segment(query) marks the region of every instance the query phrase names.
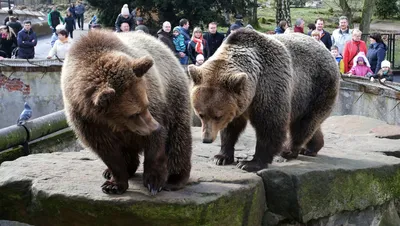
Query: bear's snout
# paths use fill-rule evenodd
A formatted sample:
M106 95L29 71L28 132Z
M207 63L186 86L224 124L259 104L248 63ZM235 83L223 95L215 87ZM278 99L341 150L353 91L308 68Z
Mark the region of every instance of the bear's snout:
M205 143L211 143L214 141L210 138L203 138L202 142Z

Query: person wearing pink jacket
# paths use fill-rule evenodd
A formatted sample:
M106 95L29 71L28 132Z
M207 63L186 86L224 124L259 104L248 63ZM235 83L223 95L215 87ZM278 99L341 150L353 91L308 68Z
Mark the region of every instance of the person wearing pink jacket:
M355 75L353 76L365 77L373 74L372 70L370 69L370 65L367 58L366 57L364 52L360 52L354 57L353 61L353 65L348 74Z

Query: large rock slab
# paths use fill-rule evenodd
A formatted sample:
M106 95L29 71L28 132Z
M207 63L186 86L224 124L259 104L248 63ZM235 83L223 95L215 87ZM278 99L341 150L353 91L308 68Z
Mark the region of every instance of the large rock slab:
M0 166L0 219L17 221L35 225L172 225L247 225L251 226L260 225L265 209L265 194L262 179L255 174L242 172L234 166L220 167L215 166L211 160L211 156L203 154L202 150L210 148L218 149L214 146L205 146L200 141L200 132L194 131L193 168L189 185L180 191L172 192L163 191L155 196L151 196L142 184L142 168L139 168L137 175L129 182L129 190L124 195L107 195L101 192L101 186L104 180L101 175L106 166L95 155L86 150L68 153L34 154L9 162L3 162Z

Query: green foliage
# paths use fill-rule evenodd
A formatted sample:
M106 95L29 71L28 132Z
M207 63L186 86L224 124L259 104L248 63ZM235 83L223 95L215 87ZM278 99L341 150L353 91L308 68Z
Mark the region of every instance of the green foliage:
M254 0L171 0L135 0L133 1L128 1L130 10L133 10L136 6L143 13L147 19L145 24L150 25L158 26L164 21L170 21L173 26L178 25L180 19L185 18L190 21L191 27L205 25L212 21L216 21L223 25L227 23L226 22L223 16L226 11L231 14L235 14L239 13L246 17L248 10ZM88 3L99 10L99 19L102 24L112 27L123 5L128 2L125 0L87 0ZM158 16L158 21L152 21L150 16L150 14Z
M381 18L385 19L393 17L397 15L399 9L396 3L398 1L396 0L376 0L376 15L380 18Z

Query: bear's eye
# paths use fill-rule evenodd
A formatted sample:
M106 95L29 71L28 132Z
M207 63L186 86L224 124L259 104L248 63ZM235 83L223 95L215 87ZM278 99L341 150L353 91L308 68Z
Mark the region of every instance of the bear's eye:
M128 117L131 119L133 119L137 117L141 114L140 113L136 113L131 115Z
M215 116L214 119L215 121L219 121L222 117L223 116Z

